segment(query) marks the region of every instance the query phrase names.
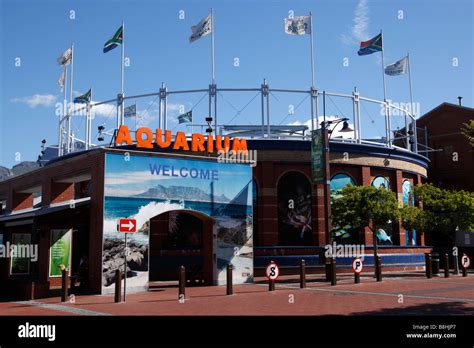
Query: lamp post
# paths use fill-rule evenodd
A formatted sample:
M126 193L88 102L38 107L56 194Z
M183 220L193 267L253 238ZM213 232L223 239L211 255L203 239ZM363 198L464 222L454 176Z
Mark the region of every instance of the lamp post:
M324 156L323 154L324 168L324 206L325 228L326 239L330 245L332 242L331 228L330 215L330 193L329 195L330 179L329 142L333 132L339 123L344 122L342 128L339 132L351 132L354 130L349 127L348 118L344 118L327 121L325 119L325 92L323 92L323 110L324 120L321 124L323 142ZM334 125L333 129L329 129L330 125Z

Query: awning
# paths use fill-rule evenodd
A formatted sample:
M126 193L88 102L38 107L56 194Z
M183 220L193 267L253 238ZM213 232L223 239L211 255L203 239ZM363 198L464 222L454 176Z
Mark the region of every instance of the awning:
M82 206L90 203L90 197L82 198L81 199L71 200L51 205L47 207L33 208L12 213L5 215L0 215L0 222L4 222L22 219L29 219L48 214L50 214L70 209L74 209L78 206Z

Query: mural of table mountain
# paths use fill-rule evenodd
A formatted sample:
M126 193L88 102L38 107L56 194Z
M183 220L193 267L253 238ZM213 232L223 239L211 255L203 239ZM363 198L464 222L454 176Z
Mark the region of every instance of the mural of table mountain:
M162 185L158 185L142 193L136 195L133 197L142 198L153 198L174 200L197 201L212 201L211 195L196 187L178 186L173 185L168 187ZM218 196L214 196L214 202L227 203L231 200L222 194Z
M124 263L124 242L120 239L108 239L104 241L103 266L103 286L109 286L115 282L115 271L118 269L123 269ZM131 277L135 276L136 272L144 271L148 271L148 248L146 245L142 245L132 242L127 244L129 251L127 258L127 277Z

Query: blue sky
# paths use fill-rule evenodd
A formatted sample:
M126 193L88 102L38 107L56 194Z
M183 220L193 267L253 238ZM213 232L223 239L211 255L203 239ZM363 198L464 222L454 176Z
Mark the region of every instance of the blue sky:
M358 41L372 37L383 28L385 61L388 65L410 52L411 59L414 101L419 104L421 114L446 101L456 103L458 95L464 96L463 104L469 106L473 104L473 3L468 0L446 1L437 0L397 1L344 0L280 1L221 0L217 1L100 1L0 0L0 165L10 167L23 160L36 160L43 137L52 145L57 143L57 119L55 105L63 99L57 83L61 71L55 60L71 43L75 43L74 92L83 93L92 87L95 101L113 99L120 90L120 47L104 55L101 47L125 20L125 55L130 58L130 66L125 68L125 95L156 92L164 81L170 90L206 88L210 81L210 35L189 45L190 27L206 15L212 6L215 11L215 38L216 82L219 87L259 87L265 77L273 88L308 89L311 83L310 73L309 36L289 36L283 32L283 20L292 10L296 16L312 11L315 42L316 85L323 90L350 94L355 85L365 97L383 99L380 53L361 57L357 55ZM256 94L224 93L218 96L219 123L242 124L260 124L260 98L256 97L244 111L238 113ZM271 97L272 124L305 123L309 118L309 102L301 95L282 95L274 93ZM176 125L181 104L186 111L193 107L195 123L202 124L207 113L207 96L196 106L203 94L170 96L170 129L187 130L184 125ZM382 137L384 121L378 107L366 105L362 109L363 137ZM387 77L387 97L395 102L409 102L407 76ZM153 98L136 99L141 124L156 128L157 106ZM97 125L103 124L110 129L115 125L114 106L105 106L97 112L93 125L93 138L95 142ZM327 100L327 114L352 118L351 103L333 97ZM84 119L78 116L73 121L73 131L83 139ZM394 129L404 124L400 117L392 122ZM300 105L293 114L288 114L289 105ZM17 57L21 59L21 66L15 66ZM234 66L235 57L239 59L239 67ZM70 11L74 11L75 19L70 19ZM180 11L184 11L184 19L179 19ZM343 66L346 57L350 65Z
M164 157L162 158L146 156L132 156L128 162L122 154L108 154L106 160L105 196L128 197L145 192L150 188L162 185L166 187L173 186L186 186L200 189L206 193L210 193L210 188L211 180L199 178L191 178L189 173L193 167L198 171L216 170L217 180L214 180L214 196L224 195L231 200L237 196L239 192L247 186L251 179L251 168L249 165L241 164L230 166L224 163L183 159L179 160ZM151 174L150 168L150 164L155 166L168 166L163 174L162 167L157 168L159 174ZM182 172L185 177L179 176L182 167ZM228 168L232 168L231 172ZM171 172L173 169L173 177Z

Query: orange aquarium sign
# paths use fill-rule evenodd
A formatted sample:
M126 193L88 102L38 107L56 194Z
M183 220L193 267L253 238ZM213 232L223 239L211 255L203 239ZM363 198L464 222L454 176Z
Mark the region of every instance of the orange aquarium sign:
M180 150L198 152L206 152L210 153L214 152L221 153L225 153L232 150L234 153L247 152L247 146L246 139L232 138L225 136L204 135L196 133L192 133L190 144L184 132L179 131L175 134L174 141L172 141L172 134L171 130L166 130L163 135L162 129L158 129L154 132L149 128L145 127L141 127L136 130L134 137L137 148L154 148L155 145L160 148L170 148L174 150ZM126 144L131 145L134 143L130 132L127 125L121 125L115 139L115 144L118 145Z

